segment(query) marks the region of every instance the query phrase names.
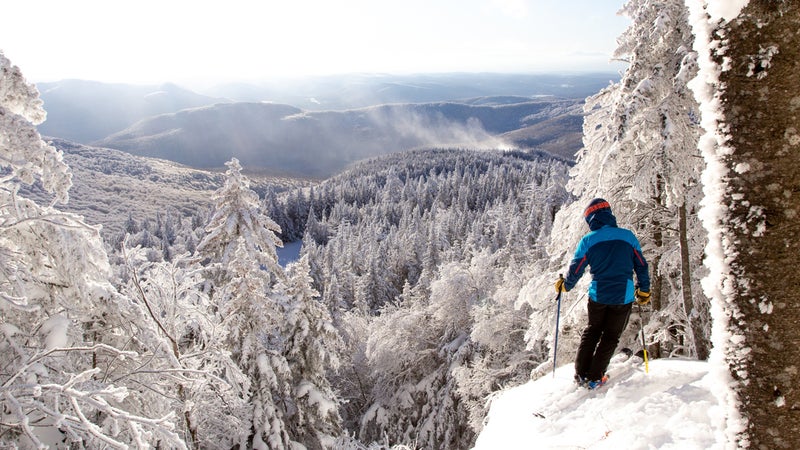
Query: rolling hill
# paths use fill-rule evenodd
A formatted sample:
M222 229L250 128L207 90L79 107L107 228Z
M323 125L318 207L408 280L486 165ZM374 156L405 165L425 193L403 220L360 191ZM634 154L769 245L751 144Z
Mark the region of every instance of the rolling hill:
M362 159L423 147L498 148L548 146L559 154L571 158L580 147L580 140L570 139L581 132L582 100L546 97L533 99L484 97L467 101L414 104L394 104L342 111L307 111L288 105L265 103L225 103L156 116L139 122L127 129L96 142L97 146L114 148L138 155L166 159L197 168L216 168L235 155L246 166L261 168L271 174L325 178ZM548 133L532 138L532 133L546 128ZM569 116L572 120L552 120ZM527 133L512 133L527 128Z
M118 149L131 154L169 160L194 168L218 169L234 155L246 166L265 174L279 176L326 178L361 159L422 147L513 148L542 150L570 160L581 146L583 99L618 77L612 74L529 74L455 73L408 75L358 74L219 85L198 93L173 84L141 86L77 80L67 80L37 85L49 118L37 128L42 135L88 145Z
M62 210L82 215L90 225L103 224L102 234L106 238L122 231L129 214L136 220L153 219L157 213L171 209L185 217L206 213L212 204L211 197L214 191L224 184L224 173L193 169L170 161L135 156L121 151L87 146L60 139L45 139L58 149L64 152L64 158L73 173L73 183L68 204L57 206ZM270 188L277 192L310 184L310 182L297 179L265 177L255 173L246 173L251 180L251 187L262 195ZM49 204L51 200L38 184L21 188L24 196L34 199L38 204Z
M38 127L41 135L54 136L85 144L98 140L121 130L142 119L156 115L226 101L221 98L215 98L199 94L170 83L159 85L143 85L113 84L81 80L63 80L58 82L38 83L37 88L44 103L44 107L48 114L46 121Z

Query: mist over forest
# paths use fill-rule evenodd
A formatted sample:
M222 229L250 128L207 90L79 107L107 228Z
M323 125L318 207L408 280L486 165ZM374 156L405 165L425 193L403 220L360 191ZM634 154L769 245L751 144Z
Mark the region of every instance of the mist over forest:
M584 97L619 78L614 74L557 75L442 74L409 76L361 75L295 80L254 85L222 85L208 90L214 95L199 94L170 83L159 86L138 86L71 80L38 85L49 117L38 129L44 135L93 146L111 148L137 155L171 160L191 167L220 170L231 157L237 157L248 170L283 176L326 178L363 159L417 148L450 147L496 149L533 148L571 159L580 147L582 105Z

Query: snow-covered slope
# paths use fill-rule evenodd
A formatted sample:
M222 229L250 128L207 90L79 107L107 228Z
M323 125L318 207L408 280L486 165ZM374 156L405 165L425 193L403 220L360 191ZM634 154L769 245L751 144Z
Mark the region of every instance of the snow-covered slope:
M60 139L48 139L56 149L63 151L65 160L73 174L69 203L62 206L63 210L83 216L89 224L103 225L102 235L106 238L123 231L124 224L129 215L138 222L154 219L159 212L163 214L171 210L184 217L190 217L195 214L206 214L211 205L211 198L214 191L225 183L223 172L193 169L170 161L136 156L112 149L92 147ZM252 188L262 196L269 189L279 192L295 188L312 185L313 181L279 176L269 176L256 173L248 173ZM41 204L49 204L53 198L37 184L33 186L22 185L21 193Z
M668 359L650 361L648 374L640 360L634 357L627 361L613 363L609 370L611 380L608 385L594 391L576 387L572 379L574 371L572 364L565 365L535 381L503 391L493 400L485 427L476 442L474 450L515 449L699 449L724 448L723 421L718 403L710 388L717 381L709 372L708 362Z

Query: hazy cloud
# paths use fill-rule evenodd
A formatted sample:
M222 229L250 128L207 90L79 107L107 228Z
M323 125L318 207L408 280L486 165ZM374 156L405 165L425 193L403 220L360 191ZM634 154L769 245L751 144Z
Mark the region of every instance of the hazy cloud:
M403 108L389 109L380 108L372 110L369 117L374 121L376 129L385 129L401 137L401 141L416 147L445 148L490 149L511 149L512 145L486 131L481 121L474 117L469 117L463 122L447 119L440 111L433 114L423 114Z

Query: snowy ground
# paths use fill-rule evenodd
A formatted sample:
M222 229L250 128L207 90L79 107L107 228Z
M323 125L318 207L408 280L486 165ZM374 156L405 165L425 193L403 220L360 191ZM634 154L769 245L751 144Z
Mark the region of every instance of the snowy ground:
M648 374L640 360L634 357L624 362L614 362L609 369L610 381L608 385L594 391L576 387L573 381L574 367L570 364L558 368L554 376L550 374L521 386L506 390L493 400L485 427L476 443L475 450L522 449L707 449L724 447L724 422L718 402L711 390L711 384L718 381L709 374L708 362L668 359L650 361Z

